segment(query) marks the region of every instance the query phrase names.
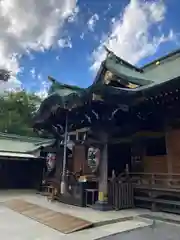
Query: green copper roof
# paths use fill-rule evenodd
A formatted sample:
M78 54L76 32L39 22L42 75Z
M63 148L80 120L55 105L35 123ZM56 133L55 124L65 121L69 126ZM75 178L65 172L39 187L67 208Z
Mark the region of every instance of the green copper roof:
M14 135L2 133L0 133L0 151L3 152L11 152L28 153L33 152L37 150L42 146L44 146L44 147L52 145L54 141L54 139L48 139L48 140L40 138L25 137L23 136Z
M49 90L49 95L51 95L53 93L57 93L62 96L64 96L68 95L72 93L80 93L86 89L82 88L78 87L79 86L65 84L58 82L53 78L49 76L48 78L52 83L52 84Z
M155 79L155 82L159 83L160 82L164 82L180 77L180 50L173 52L164 57L161 58L154 61L150 64L146 65L142 68L144 72L144 76L153 79Z
M48 77L49 79L52 83L51 87L49 91L48 97L43 101L40 107L39 112L41 112L42 116L44 114L46 114L48 108L49 112L52 110L51 107L55 107L58 106L62 108L71 108L77 105L81 105L83 101L84 97L88 96L87 95L87 89L82 88L75 86L64 84L61 83L56 81L54 78L50 77Z
M178 50L171 52L165 56L159 58L152 62L147 64L140 68L138 68L128 63L115 55L114 53L110 52L105 61L105 67L110 71L111 71L118 76L127 79L133 83L138 84L142 86L152 84L153 82L156 84L172 80L180 76L180 51L178 48Z
M180 75L180 51L177 51L157 60L156 61L141 68L132 65L118 57L113 52L109 52L106 59L102 63L98 72L95 80L92 85L87 88L82 88L60 83L51 77L48 78L52 83L49 93L49 95L42 103L37 115L37 119L47 119L57 108L72 109L91 101L94 95L98 96L100 100L102 100L116 104L124 104L131 105L137 99L147 96L156 94L163 89L171 88L172 82L178 84L178 78ZM110 81L104 77L109 70L110 74Z
M161 62L165 62L171 60L169 59L174 59L178 57L179 57L180 53L180 49L176 49L175 51L170 52L167 54L159 58L157 58L151 62L148 63L144 65L140 68L138 69L144 70L142 71L156 67L157 65L156 66L157 61Z
M93 84L87 88L81 88L77 86L74 86L60 83L51 77L48 78L52 81L52 85L49 92L49 96L56 94L56 95L61 97L59 99L60 103L58 104L62 105L66 102L76 102L80 101L84 98L89 94L94 93L102 93L107 89L104 83L103 74L105 69L111 72L121 79L136 85L140 86L133 91L138 91L150 87L154 86L159 83L165 82L171 80L180 76L180 50L176 50L178 51L173 52L146 65L141 68L134 66L129 63L118 57L112 52L109 51L107 57L103 63L102 63L98 72L95 80Z
M125 79L135 84L142 86L147 85L153 83L152 79L150 79L143 74L144 73L139 70L139 71L135 68L131 68L124 64L124 62L119 58L118 58L113 54L112 53L105 61L105 67L110 71L119 77L123 79Z

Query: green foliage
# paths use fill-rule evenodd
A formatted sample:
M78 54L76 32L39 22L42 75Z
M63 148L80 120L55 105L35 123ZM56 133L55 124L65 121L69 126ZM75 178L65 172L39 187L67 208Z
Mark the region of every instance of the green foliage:
M2 132L21 135L32 136L36 136L32 128L32 120L35 113L35 112L40 104L41 100L39 97L34 94L30 93L26 93L25 91L19 91L21 92L10 93L7 95L0 98L0 132Z

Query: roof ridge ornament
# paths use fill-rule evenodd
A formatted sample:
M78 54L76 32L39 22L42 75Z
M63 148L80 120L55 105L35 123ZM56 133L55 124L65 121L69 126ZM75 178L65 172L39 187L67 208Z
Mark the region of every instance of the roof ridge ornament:
M109 49L105 44L104 47L105 51L106 50L107 54L106 58L107 57L114 55L115 55L113 51Z

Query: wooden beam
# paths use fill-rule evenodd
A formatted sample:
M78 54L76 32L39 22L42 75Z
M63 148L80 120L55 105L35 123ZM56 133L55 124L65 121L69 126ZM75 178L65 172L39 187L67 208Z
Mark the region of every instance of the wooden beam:
M156 138L161 137L165 136L165 133L163 132L159 132L145 131L141 131L139 132L135 132L137 133L133 134L133 137L158 137Z
M109 139L109 143L112 144L124 143L128 143L132 141L132 138L130 137L125 138L113 139Z
M77 130L69 132L69 135L76 135L77 131L78 133L87 132L91 129L87 127L85 128L77 129Z
M76 132L81 133L86 132L90 130L90 128L86 127L85 128L77 129Z
M140 137L144 137L149 138L147 137L154 138L159 138L165 136L165 133L163 132L156 132L148 131L144 131L142 132L138 132L130 136L129 136L122 138L111 138L110 137L109 142L115 144L121 143L125 143L132 142L134 138Z

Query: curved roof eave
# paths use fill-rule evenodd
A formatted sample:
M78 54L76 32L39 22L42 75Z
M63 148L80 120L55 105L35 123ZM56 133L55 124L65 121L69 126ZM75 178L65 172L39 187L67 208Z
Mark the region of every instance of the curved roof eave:
M120 64L115 63L112 59L106 59L105 63L105 67L110 71L119 77L123 79L125 79L135 84L142 86L148 85L153 83L154 81L150 79L146 79L143 75L143 73L137 72L131 69L125 69L126 73L122 73L120 68L120 67L123 68L123 64L121 67Z

